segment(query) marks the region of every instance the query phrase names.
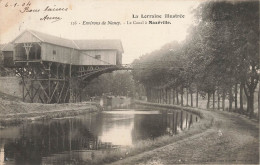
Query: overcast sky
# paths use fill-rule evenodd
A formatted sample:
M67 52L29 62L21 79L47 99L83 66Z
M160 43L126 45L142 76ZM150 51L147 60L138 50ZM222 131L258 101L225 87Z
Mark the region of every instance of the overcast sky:
M31 29L69 39L121 39L124 48L123 63L130 63L135 59L142 55L157 49L167 43L175 40L179 42L183 41L187 34L187 29L194 21L191 11L200 3L197 1L171 1L167 0L161 1L145 1L130 1L126 0L122 1L112 0L101 1L65 0L36 0L32 1L29 9L40 9L40 12L33 12L21 13L20 10L23 10L22 1L10 0L0 0L0 19L2 26L0 26L0 43L6 43L11 41L25 29ZM150 19L140 18L141 14L146 15L151 15L155 14L164 16L166 14L181 14L186 16L184 18L174 19L158 18ZM153 24L139 25L128 25L127 22L138 21L170 21L172 24L157 25ZM121 25L82 25L83 21L93 21L97 22L108 21L121 22ZM44 9L48 6L51 8L55 7L62 8L68 8L68 12L45 12ZM47 15L50 17L55 16L63 18L59 21L51 23L53 21L42 21L39 19ZM82 24L71 25L74 20ZM132 18L133 13L135 15L139 15L139 18ZM14 5L17 1L18 6L14 7ZM29 0L24 0L26 4ZM5 7L8 1L8 7Z

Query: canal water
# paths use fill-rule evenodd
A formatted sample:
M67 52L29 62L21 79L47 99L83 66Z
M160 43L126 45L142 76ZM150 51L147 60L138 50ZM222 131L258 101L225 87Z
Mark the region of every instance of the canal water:
M184 130L189 128L193 123L198 121L199 117L193 114L188 113L184 111L149 110L138 110L130 109L122 110L105 111L98 113L93 113L71 118L60 118L43 121L38 121L27 123L17 126L5 128L0 130L0 165L3 164L72 164L78 161L91 161L95 156L95 152L106 152L127 146L130 146L141 140L152 139L163 135L167 135L171 136L180 133Z

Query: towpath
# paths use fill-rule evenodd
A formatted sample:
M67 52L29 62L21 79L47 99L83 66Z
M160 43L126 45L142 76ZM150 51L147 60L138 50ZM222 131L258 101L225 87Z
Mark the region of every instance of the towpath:
M213 126L202 133L196 134L184 139L175 142L163 147L157 148L153 150L149 151L130 157L124 159L113 163L114 164L125 164L123 165L132 164L203 164L207 163L220 164L259 164L259 124L255 122L237 114L225 112L215 111L204 111L203 109L203 113L210 115L214 118Z

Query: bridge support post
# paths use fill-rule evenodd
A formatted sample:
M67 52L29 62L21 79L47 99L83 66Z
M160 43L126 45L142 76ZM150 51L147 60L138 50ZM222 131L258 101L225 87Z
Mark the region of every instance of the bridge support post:
M38 59L31 59L29 58L23 61L15 61L16 69L16 73L20 76L22 80L21 82L23 94L23 102L39 102L48 104L55 103L62 103L82 101L82 91L85 87L87 82L95 78L104 73L108 73L117 70L125 70L130 68L125 68L121 66L87 66L76 66L69 64L62 64L55 62L51 62L43 61ZM153 93L153 100L156 94L154 93L159 93L155 90ZM161 95L160 99L163 99Z
M17 64L16 73L21 76L21 81L23 96L23 102L38 102L50 104L51 103L61 103L68 102L69 94L68 96L69 82L68 84L69 79L67 78L68 72L68 68L65 64L60 68L60 64L47 62L35 62L25 61L27 62Z

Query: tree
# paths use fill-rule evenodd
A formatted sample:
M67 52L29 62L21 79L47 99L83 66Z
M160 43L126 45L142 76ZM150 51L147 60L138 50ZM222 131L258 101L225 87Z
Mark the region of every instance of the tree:
M84 90L84 94L85 93L90 96L102 96L102 94L107 93L111 93L112 95L119 96L134 96L135 89L134 85L135 87L134 81L132 77L132 74L126 71L119 71L117 72L109 73L102 75L95 79L90 82Z
M259 31L258 27L259 15L259 2L239 2L233 3L220 1L222 2L210 2L202 4L197 11L197 15L199 18L199 26L211 31L210 35L205 35L207 43L202 46L206 46L214 62L211 67L217 66L220 70L216 72L216 78L219 78L218 85L222 86L223 90L228 89L229 91L230 98L232 98L232 87L240 81L243 88L244 87L248 102L248 111L252 117L253 111L253 94L258 81L257 71L259 68Z
M237 85L240 84L240 98L242 97L242 90L244 89L247 99L248 105L247 109L248 115L253 116L254 111L253 108L254 92L259 80L257 73L259 70L259 24L259 1L253 1L247 2L245 1L239 2L212 1L202 3L194 12L197 18L196 25L190 28L189 34L185 42L178 44L174 42L166 45L160 49L144 56L133 63L135 64L148 62L149 64L144 71L134 71L134 79L139 82L144 84L148 90L154 87L163 88L173 88L181 92L181 97L183 94L183 88L189 89L191 93L194 89L202 95L208 94L208 106L210 101L210 95L213 95L213 109L215 106L215 95L216 89L218 96L218 107L219 109L220 96L222 93L223 103L222 107L224 110L226 95L229 99L229 109L231 111L235 93L235 108L237 108ZM167 61L176 67L160 68L154 67L160 64L161 61ZM243 100L241 99L239 104L243 104ZM178 92L175 93L178 97Z

